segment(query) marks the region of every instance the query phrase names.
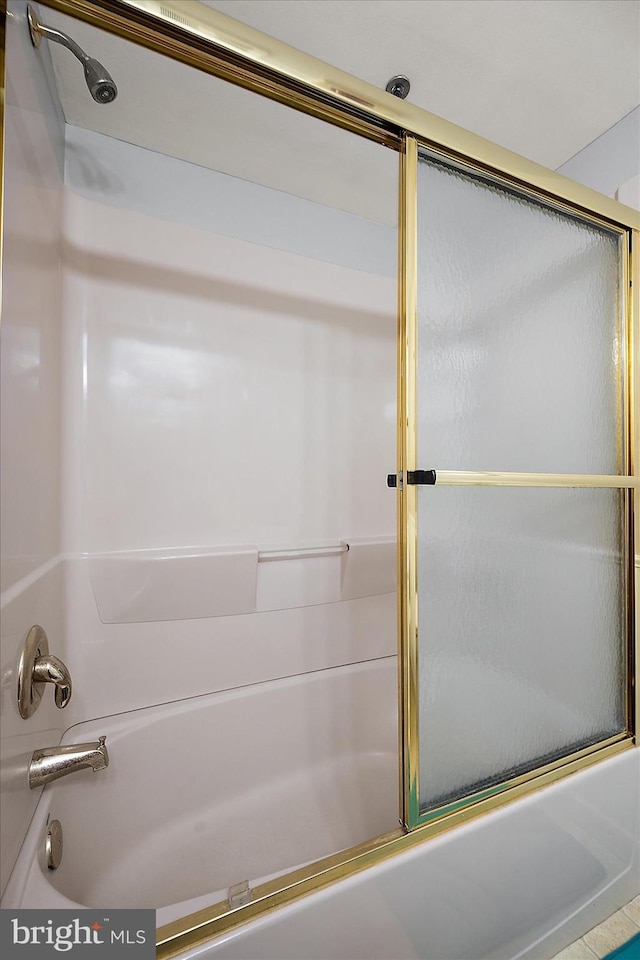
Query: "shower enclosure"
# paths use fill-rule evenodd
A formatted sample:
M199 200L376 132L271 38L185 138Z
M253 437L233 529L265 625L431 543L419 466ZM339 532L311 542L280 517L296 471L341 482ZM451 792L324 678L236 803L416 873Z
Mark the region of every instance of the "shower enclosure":
M52 0L37 16L104 62L118 85L117 102L95 104L95 126L70 119L84 114L68 94L64 127L40 76L64 50L31 49L24 2L9 3L4 234L7 453L27 476L15 414L26 382L18 374L40 348L13 319L59 309L61 369L50 359L40 395L60 397L48 434L58 434L59 490L45 488L60 527L44 564L19 566L20 525L9 518L3 600L9 613L2 664L8 690L28 617L47 618L51 652L63 654L75 680L70 707L10 724L10 795L21 800L5 821L21 841L38 798L21 795L23 751L43 747L43 731L72 743L107 734L110 769L46 788L10 881L8 906L117 905L161 905L158 955L169 957L288 904L293 926L316 909L301 896L326 888L317 910L343 890L343 909L366 885L410 925L426 910L433 957L445 955L437 926L477 861L492 894L491 851L512 849L540 886L538 846L560 850L574 872L540 905L538 937L548 936L584 904L631 896L640 830L626 791L637 765L637 663L638 424L637 395L639 217L635 212L195 3L148 0ZM243 148L228 156L247 103L262 105L269 151L297 151L296 184L251 182L250 163L263 147L245 121ZM125 889L118 871L144 831L144 858L154 864L159 838L176 862L188 850L182 883L139 877ZM213 105L205 146L168 147L172 123L206 123L186 115L194 76ZM161 69L176 97L148 97L146 129L113 125L131 97L124 60L151 92ZM526 956L532 941L497 919L483 941L477 926L468 935L484 955ZM48 877L37 864L41 836L50 818L61 819L69 836L66 863ZM38 250L50 294L30 303L26 249ZM163 796L152 819L127 816L126 793ZM125 845L122 856L94 830L92 811L112 820ZM345 188L322 197L322 158ZM604 799L596 772L606 767L617 797ZM6 510L20 503L21 486L10 473ZM186 783L197 780L192 807L179 819ZM431 905L414 902L403 874ZM590 833L606 853L585 854ZM583 783L585 803L574 801L571 783ZM529 794L529 807L506 803ZM446 956L466 956L462 942ZM184 789L173 795L171 771Z
M407 606L412 624L407 651L407 821L412 825L495 798L536 778L624 744L633 725L628 653L633 630L631 518L630 376L633 350L629 305L629 232L471 164L407 140L407 175L417 187L417 226L407 230L411 268L417 275L415 313L408 318L407 421L406 526L415 538L409 549Z

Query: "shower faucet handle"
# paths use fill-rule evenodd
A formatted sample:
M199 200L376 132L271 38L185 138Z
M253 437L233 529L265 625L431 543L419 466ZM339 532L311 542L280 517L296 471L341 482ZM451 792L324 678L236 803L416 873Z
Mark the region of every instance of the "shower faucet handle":
M62 660L50 654L47 635L41 626L35 625L29 630L21 656L18 668L18 706L21 717L26 719L33 715L40 703L45 683L52 683L55 687L54 697L56 706L60 709L66 707L70 700L72 692L72 683L69 670Z
M54 698L56 705L60 710L66 707L71 697L72 689L72 684L69 671L64 662L55 656L48 654L36 658L32 674L32 681L44 683L51 682L55 684Z

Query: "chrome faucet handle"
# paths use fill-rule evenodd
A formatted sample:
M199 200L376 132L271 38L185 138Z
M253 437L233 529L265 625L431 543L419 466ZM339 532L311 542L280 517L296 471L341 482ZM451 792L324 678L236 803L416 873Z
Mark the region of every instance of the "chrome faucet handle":
M72 688L72 683L68 668L57 656L47 654L38 657L35 661L32 673L32 682L51 682L55 684L54 696L56 705L59 709L65 708L71 698Z
M71 697L72 685L70 673L63 661L49 653L48 639L42 626L35 625L29 630L21 656L18 668L18 707L21 716L26 719L33 715L40 703L45 683L53 683L55 687L55 704L60 709L66 707Z

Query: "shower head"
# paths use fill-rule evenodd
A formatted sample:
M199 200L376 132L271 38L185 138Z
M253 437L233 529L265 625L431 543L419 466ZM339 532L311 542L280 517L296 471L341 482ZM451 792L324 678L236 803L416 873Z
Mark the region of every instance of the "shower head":
M88 58L84 63L84 73L86 82L92 97L97 103L110 103L117 97L117 86L108 72L100 62L93 58Z
M39 20L34 8L29 5L27 9L28 22L32 43L37 49L43 37L62 44L69 49L83 65L85 80L92 97L97 103L110 103L117 97L117 86L104 66L97 60L88 56L77 43L66 34L43 24Z

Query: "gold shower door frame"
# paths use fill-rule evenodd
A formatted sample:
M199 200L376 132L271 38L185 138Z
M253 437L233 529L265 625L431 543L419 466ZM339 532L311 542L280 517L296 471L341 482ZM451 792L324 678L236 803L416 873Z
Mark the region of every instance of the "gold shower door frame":
M418 144L438 153L620 232L624 236L623 307L627 334L627 351L623 369L625 420L625 477L564 477L528 474L478 474L438 471L438 483L576 485L626 488L628 667L627 732L464 801L463 806L443 808L422 824L417 809L417 614L416 487L398 485L399 746L401 755L400 786L403 823L416 829L398 829L253 888L250 902L232 908L226 900L159 928L156 957L163 960L204 942L265 913L402 852L459 823L637 743L640 708L637 675L640 658L639 617L635 615L640 588L640 557L633 564L634 544L640 545L640 511L637 507L639 429L637 352L640 339L638 284L640 213L486 140L192 0L43 0L43 4L201 71L233 83L397 151L400 162L398 356L398 477L416 467L415 419L417 156ZM4 92L4 24L7 0L0 0L0 81Z
M631 747L640 709L635 675L640 647L638 619L636 613L640 560L633 550L640 542L638 510L633 510L640 482L637 474L638 420L634 395L637 372L634 356L638 349L637 286L632 286L631 276L638 276L638 232L569 203L559 192L553 196L519 180L432 145L422 138L406 135L401 162L400 215L400 305L399 396L398 478L400 685L402 701L403 815L406 828L410 830L425 824L460 822ZM622 388L621 435L618 439L621 475L579 475L447 470L436 469L437 486L560 487L605 488L625 491L623 511L624 555L626 678L625 731L525 772L421 814L419 788L419 673L418 652L420 627L418 605L418 486L402 482L407 473L425 466L418 461L417 446L418 349L417 338L418 241L417 234L419 150L497 185L517 191L523 198L545 203L619 235L621 247L619 318L623 346L619 372Z

